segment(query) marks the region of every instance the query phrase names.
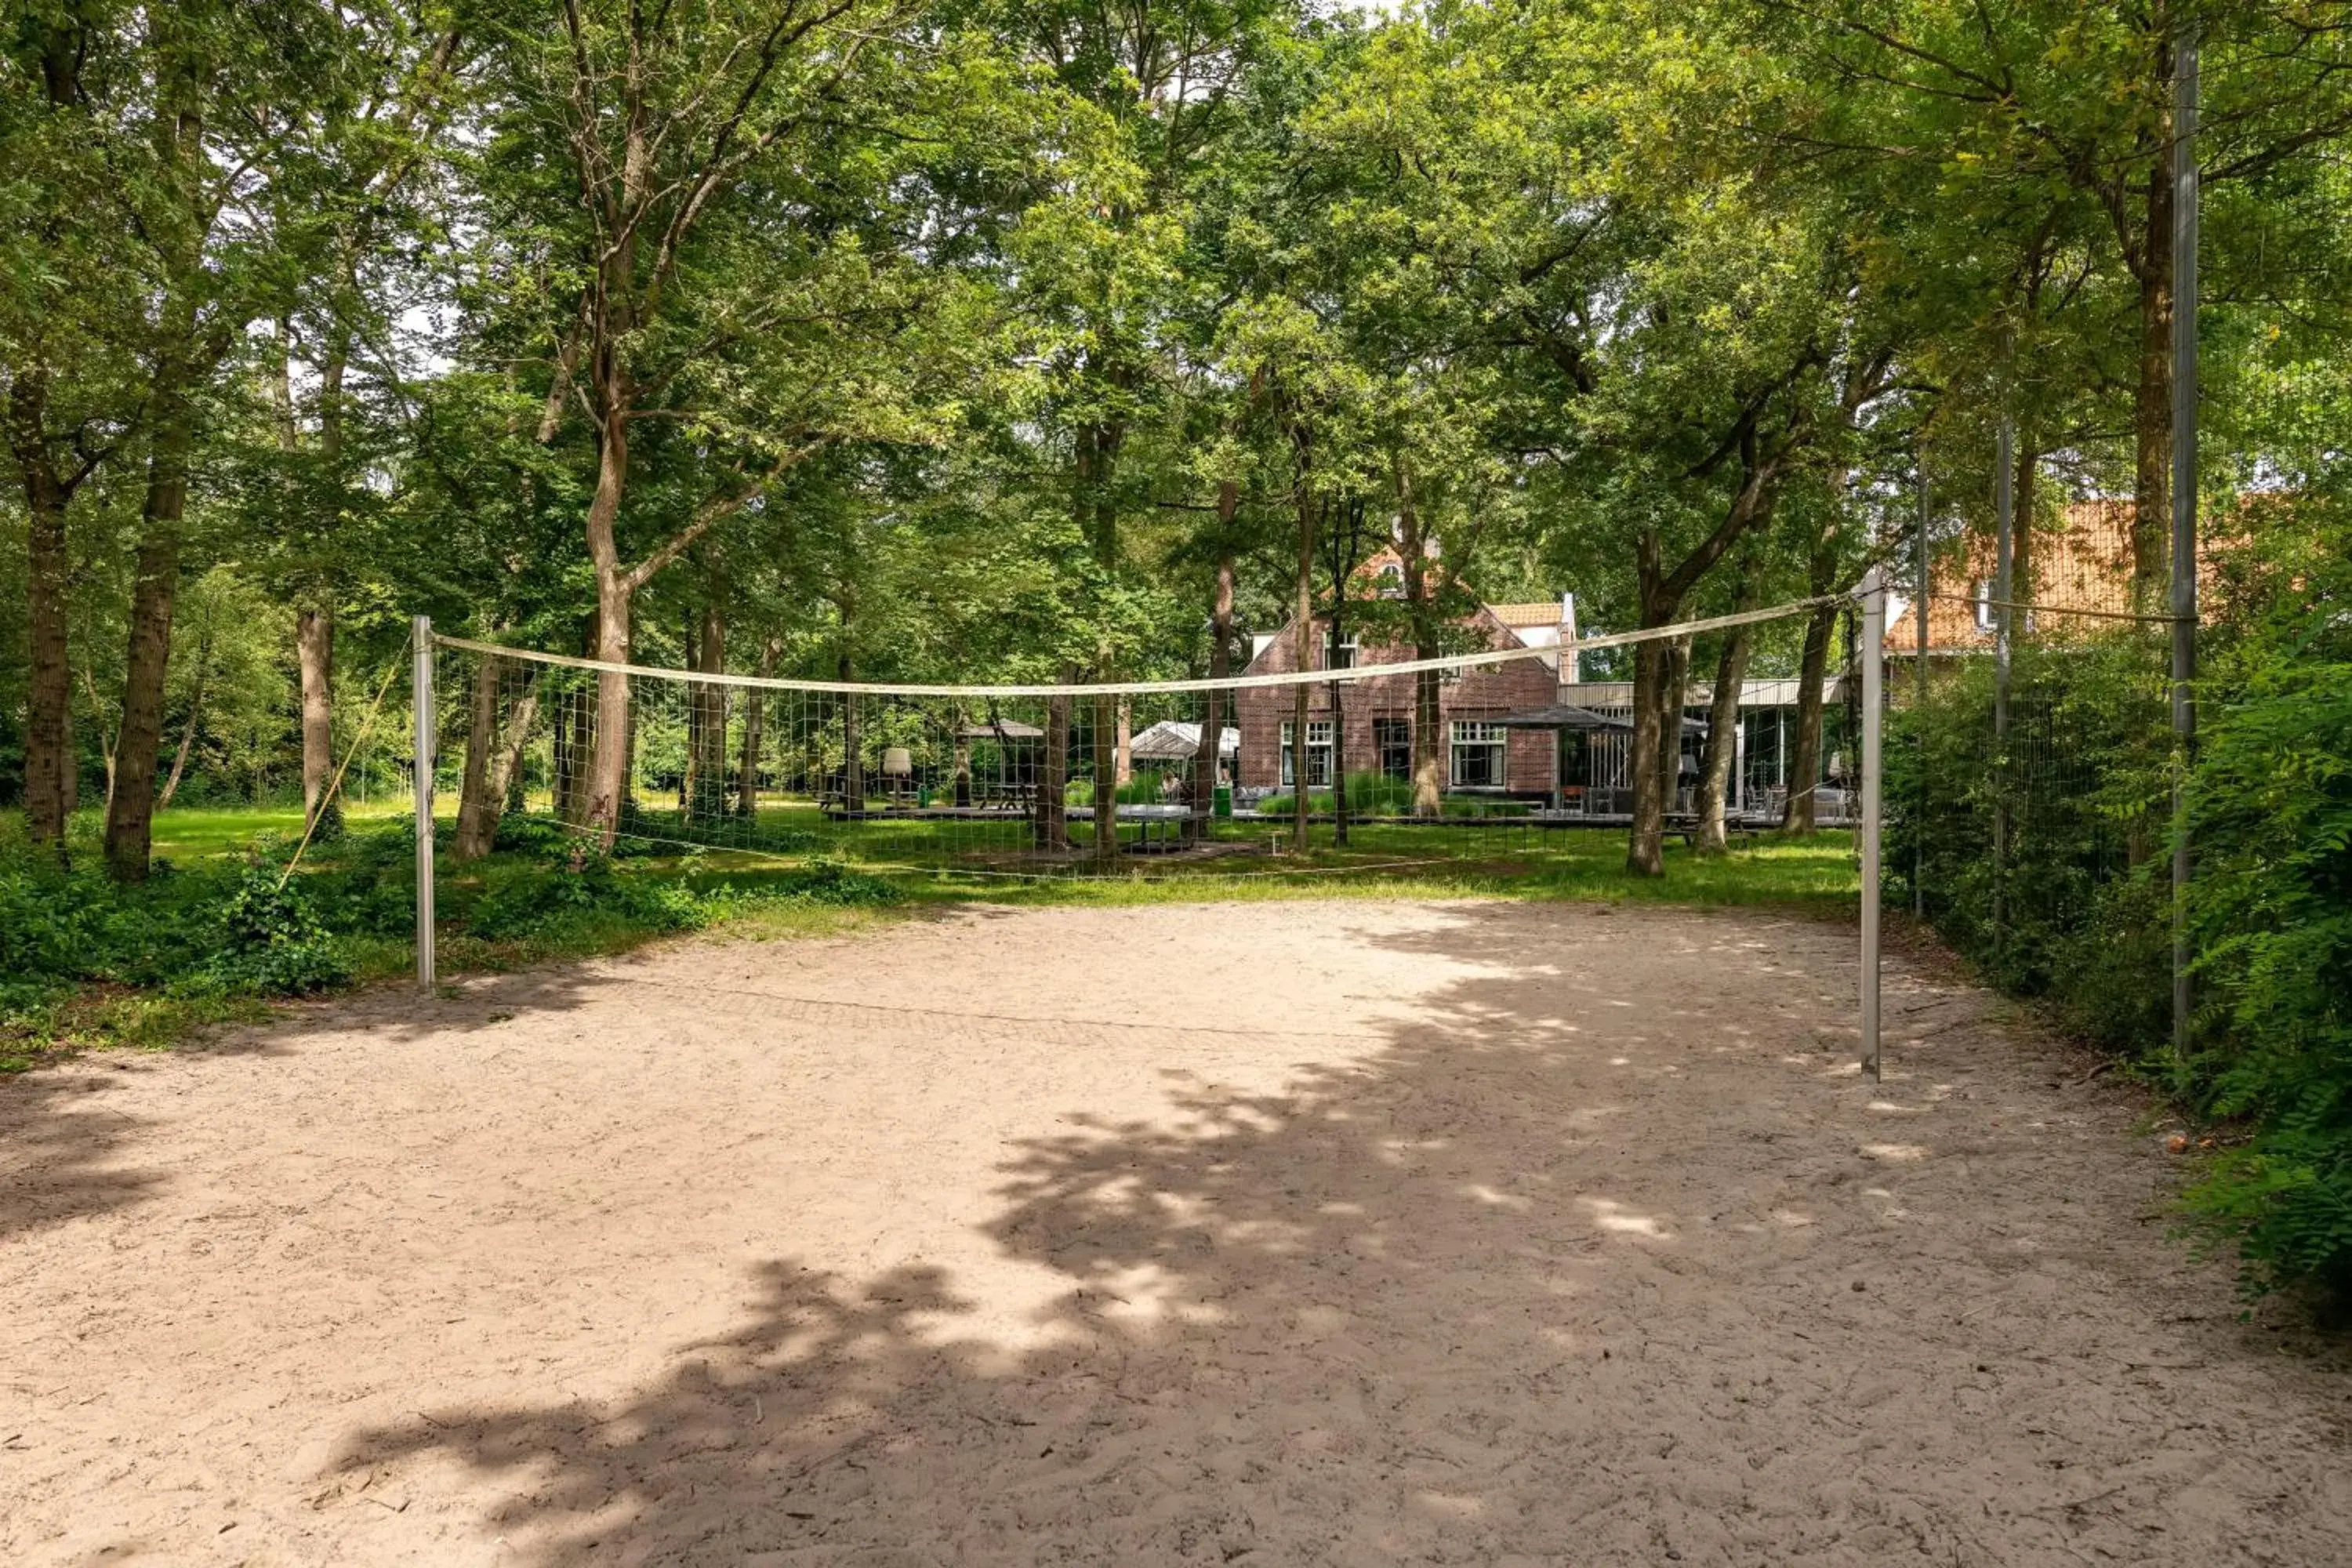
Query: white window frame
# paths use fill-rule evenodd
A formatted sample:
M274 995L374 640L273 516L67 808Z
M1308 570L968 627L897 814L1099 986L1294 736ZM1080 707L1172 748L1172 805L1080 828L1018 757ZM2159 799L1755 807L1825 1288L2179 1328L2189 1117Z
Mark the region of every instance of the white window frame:
M1487 721L1454 720L1449 724L1448 749L1449 780L1453 788L1506 788L1507 784L1507 731L1499 725ZM1474 749L1488 752L1488 778L1480 784L1465 781L1465 754Z
M1971 601L1976 629L1981 633L1990 633L1996 629L1996 619L1992 598L1993 580L1989 578L1979 580L1971 585Z
M1360 642L1358 635L1351 634L1337 646L1335 663L1335 651L1331 631L1328 626L1324 630L1322 639L1322 668L1328 669L1351 669L1358 667L1360 657Z
M1330 787L1333 755L1333 735L1332 720L1309 720L1307 724L1308 789ZM1290 790L1297 787L1293 749L1296 733L1294 721L1286 720L1280 723L1279 773L1280 787Z

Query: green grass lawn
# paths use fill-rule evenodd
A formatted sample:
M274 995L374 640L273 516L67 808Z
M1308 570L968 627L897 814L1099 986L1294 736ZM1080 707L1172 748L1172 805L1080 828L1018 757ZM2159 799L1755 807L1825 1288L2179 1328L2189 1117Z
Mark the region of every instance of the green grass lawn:
M1220 823L1216 840L1234 853L1213 858L1127 855L1112 871L1096 871L1084 857L1093 831L1087 823L1070 826L1078 854L1066 875L1023 875L1043 868L1029 856L1025 824L974 825L909 818L855 823L828 822L809 807L785 805L763 809L756 831L789 853L827 855L855 865L935 871L936 878L910 879L909 893L919 901L983 899L1006 902L1143 902L1189 900L1345 897L1478 897L1802 907L1831 915L1852 910L1860 888L1850 833L1828 831L1802 840L1763 836L1723 857L1700 856L1670 838L1664 879L1628 875L1623 829L1529 826L1505 822L1471 827L1358 823L1341 849L1328 823L1313 825L1306 855L1289 853L1290 829L1278 822ZM754 873L766 856L737 853L716 843L700 858L713 867Z
M299 804L282 806L173 807L155 816L152 839L153 855L178 863L190 863L214 857L242 853L263 835L278 835L290 844L299 837L304 817ZM394 802L346 807L345 821L353 826L398 819L409 815L406 802Z
M1114 872L1097 872L1083 858L1092 827L1075 822L1070 832L1082 855L1069 866L1045 868L1027 858L1026 826L902 818L848 823L829 820L803 802L763 805L756 825L720 824L706 847L649 840L653 854L634 866L635 875L715 874L750 888L814 856L908 875L906 892L918 903L964 901L1127 903L1195 900L1318 897L1490 897L1734 906L1780 905L1835 914L1852 910L1859 887L1850 834L1830 830L1801 840L1765 835L1723 857L1701 857L1670 837L1664 878L1633 877L1624 870L1625 834L1615 828L1447 827L1358 823L1341 849L1328 823L1314 825L1307 855L1288 854L1288 828L1275 823L1218 824L1218 841L1239 852L1213 858L1126 856ZM156 818L155 853L181 863L239 854L266 834L289 846L300 832L300 811L290 807L173 808ZM347 814L352 827L404 818L405 805L393 803ZM668 825L655 813L647 831L661 834Z

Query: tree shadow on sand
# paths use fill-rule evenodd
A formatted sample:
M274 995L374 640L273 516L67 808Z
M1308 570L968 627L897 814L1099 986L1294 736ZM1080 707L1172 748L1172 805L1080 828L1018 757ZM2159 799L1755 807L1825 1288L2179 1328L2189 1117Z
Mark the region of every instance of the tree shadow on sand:
M142 1123L109 1103L119 1080L115 1075L34 1073L0 1082L0 1242L77 1218L107 1214L138 1202L163 1179L161 1172L122 1168L120 1163L133 1145Z
M210 1028L165 1057L131 1050L97 1052L0 1080L0 1242L79 1217L107 1215L163 1193L173 1173L138 1166L148 1120L116 1107L117 1093L140 1074L170 1070L187 1058L204 1057L266 1059L297 1051L321 1028L369 1034L397 1047L440 1040L486 1028L518 1014L572 1011L589 1006L605 988L635 984L633 976L577 963L467 978L429 996L398 985L377 986L352 995L283 1005L266 1024Z
M1949 1270L1952 1292L1867 1293L1822 1259L1837 1236L1885 1230L1855 1143L1878 1125L1857 1086L1837 1084L1846 1043L1811 998L1840 983L1833 928L1757 937L1759 921L1470 906L1433 930L1369 939L1459 959L1468 974L1401 1013L1373 1052L1302 1065L1279 1094L1171 1078L1170 1114L1144 1122L1065 1116L1066 1131L1008 1149L990 1235L1008 1257L1055 1269L1069 1285L1034 1321L1009 1325L939 1269L910 1263L855 1281L773 1260L757 1270L762 1300L740 1332L679 1349L667 1376L619 1402L438 1410L352 1439L343 1470L444 1458L505 1496L484 1522L538 1564L668 1563L2054 1562L2145 1543L2138 1521L2166 1519L2166 1550L2229 1540L2226 1509L2201 1528L2162 1513L2167 1479L2131 1434L2079 1431L2065 1383L1967 1370L1978 1356L2028 1357L2038 1320L2013 1309L2021 1277L1956 1243L1914 1261ZM2068 1463L2004 1475L1981 1439L2039 1420ZM2025 1326L1954 1330L1955 1311L1990 1300ZM1698 1073L1729 1079L1702 1100L1683 1089ZM2187 1329L2149 1331L2178 1360ZM2116 1486L2086 1511L2061 1505Z

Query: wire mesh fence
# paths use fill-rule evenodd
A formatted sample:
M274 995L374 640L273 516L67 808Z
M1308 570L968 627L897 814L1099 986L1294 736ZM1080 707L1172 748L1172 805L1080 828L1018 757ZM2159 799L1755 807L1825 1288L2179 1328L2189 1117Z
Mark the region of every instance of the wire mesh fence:
M460 862L535 834L647 850L837 860L877 868L1015 878L1138 873L1171 859L1230 861L1227 869L1297 871L1299 850L1320 862L1391 856L1463 858L1509 851L1556 817L1560 788L1549 736L1505 730L1472 700L1449 704L1442 732L1414 744L1413 678L1349 670L1303 687L1177 690L856 689L671 671L615 671L443 639L436 643L436 784L457 801L447 847Z
M1889 871L1897 893L2000 986L2035 995L2102 967L2113 973L2116 1008L2158 1019L2169 1003L2160 954L2119 952L2114 933L2130 924L2115 919L2125 903L2161 902L2173 746L2168 710L2168 651L2162 627L2051 615L2013 639L2006 678L1995 652L1934 659L1922 701L1916 681L1895 682L1895 742L1888 752Z

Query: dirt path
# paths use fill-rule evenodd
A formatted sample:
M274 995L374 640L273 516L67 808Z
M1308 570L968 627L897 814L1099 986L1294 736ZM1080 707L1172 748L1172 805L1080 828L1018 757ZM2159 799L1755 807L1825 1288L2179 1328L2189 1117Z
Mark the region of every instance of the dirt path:
M1458 1563L1974 1564L2352 1563L2352 1378L2233 1315L2225 1272L2187 1266L2157 1214L2168 1166L2123 1092L2080 1079L2081 1062L1990 1022L1980 995L1893 979L1896 1044L1883 1090L1853 1072L1849 935L1777 918L1513 905L1322 904L966 913L837 942L689 945L624 961L472 984L457 1001L366 998L202 1055L100 1058L0 1087L0 1560L14 1563Z

